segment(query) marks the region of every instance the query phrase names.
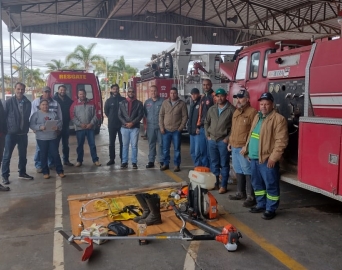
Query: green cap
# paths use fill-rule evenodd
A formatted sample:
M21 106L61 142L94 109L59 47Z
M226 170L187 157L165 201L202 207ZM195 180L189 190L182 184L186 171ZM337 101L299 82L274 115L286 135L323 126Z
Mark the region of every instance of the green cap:
M216 90L215 94L216 96L220 94L225 95L227 95L227 93L224 89L220 88Z

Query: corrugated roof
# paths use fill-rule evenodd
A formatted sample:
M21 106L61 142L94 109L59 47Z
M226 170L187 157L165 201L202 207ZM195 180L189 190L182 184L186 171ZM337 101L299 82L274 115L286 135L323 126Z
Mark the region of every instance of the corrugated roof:
M16 26L20 24L20 11L22 27L37 26L36 29L42 29L44 25L74 22L86 20L96 23L95 36L101 36L109 26L108 21L132 21L148 25L152 22L159 24L174 24L184 28L196 24L196 29L208 27L213 29L236 30L234 44L243 44L264 39L309 39L312 35L316 37L335 36L340 33L340 26L337 22L339 4L342 0L271 0L183 0L179 1L171 0L128 0L44 0L2 0L2 14L4 22L8 25ZM175 15L173 22L165 20L171 14ZM236 24L231 20L234 16L238 18ZM12 20L10 24L9 13ZM54 27L50 27L52 32Z

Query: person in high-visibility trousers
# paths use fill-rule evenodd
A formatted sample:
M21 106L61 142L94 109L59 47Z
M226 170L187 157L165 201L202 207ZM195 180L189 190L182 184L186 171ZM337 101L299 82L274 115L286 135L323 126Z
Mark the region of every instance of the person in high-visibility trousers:
M241 150L242 155L248 154L251 164L251 178L253 187L255 194L257 205L249 210L252 213L259 213L263 212L262 218L267 220L272 219L276 216L276 211L279 205L279 199L280 191L279 184L280 178L279 165L279 161L288 143L288 133L287 122L285 118L274 110L274 99L271 93L262 93L259 99L260 110L254 119L251 128L250 133L245 146Z

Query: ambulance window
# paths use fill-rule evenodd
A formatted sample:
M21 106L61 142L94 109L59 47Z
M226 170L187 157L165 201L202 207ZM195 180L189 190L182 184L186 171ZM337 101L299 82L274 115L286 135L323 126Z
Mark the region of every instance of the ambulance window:
M71 85L69 84L63 84L59 83L61 84L55 84L54 87L54 91L52 92L57 93L58 91L58 87L61 85L65 85L67 89L66 88L66 93L68 97L72 98L71 89Z
M249 77L250 79L254 79L258 77L258 72L259 66L260 52L254 52L251 57L250 70Z
M263 73L263 77L267 77L268 67L268 55L273 52L275 51L271 49L270 49L266 51L265 54L264 64Z
M248 58L249 57L246 56L242 57L239 61L239 62L236 74L236 80L244 80L246 77L247 62Z
M77 93L79 89L85 89L86 93L87 100L88 99L93 99L93 93L92 86L89 84L78 84L77 87Z

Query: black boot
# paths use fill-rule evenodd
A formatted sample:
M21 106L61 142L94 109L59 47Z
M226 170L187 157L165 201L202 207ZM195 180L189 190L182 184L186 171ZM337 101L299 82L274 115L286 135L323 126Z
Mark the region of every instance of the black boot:
M247 199L244 201L243 206L244 207L248 207L248 208L253 206L256 205L256 202L253 188L251 182L251 175L245 175L246 179L246 187Z
M142 219L143 219L147 218L150 213L150 210L147 204L146 199L147 198L151 196L150 194L146 193L139 193L141 194L136 194L135 196L143 210L143 214L140 216L136 216L138 217L133 218L133 221L137 223Z
M140 222L142 222L146 223L147 226L152 225L160 224L162 223L160 209L160 198L158 194L153 194L148 198L146 198L146 201L150 211L151 211L147 218L143 219L140 219Z
M246 186L246 180L245 175L236 173L237 183L237 191L235 195L229 195L229 199L232 200L240 200L245 198Z

